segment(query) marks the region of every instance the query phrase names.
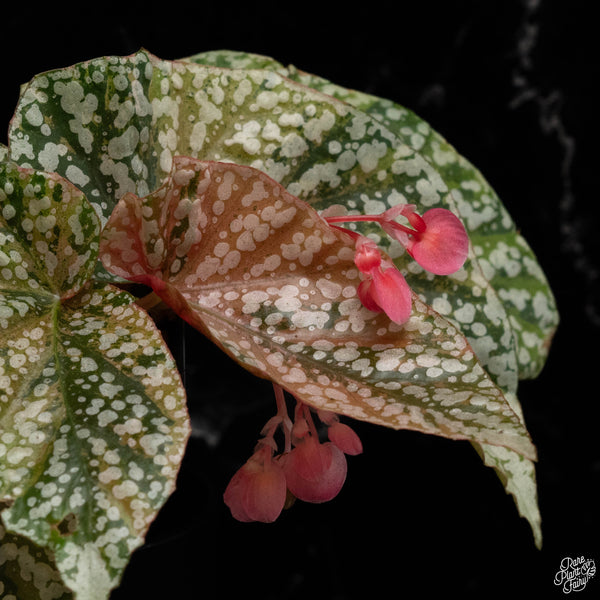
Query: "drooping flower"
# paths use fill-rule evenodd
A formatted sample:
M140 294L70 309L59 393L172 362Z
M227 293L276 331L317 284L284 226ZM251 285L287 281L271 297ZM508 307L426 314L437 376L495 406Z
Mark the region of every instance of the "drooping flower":
M347 463L344 454L337 446L330 442L322 443L311 435L307 435L293 448L291 452L281 458L282 465L289 491L300 500L313 503L320 503L331 500L339 493L345 481L347 472Z
M402 274L390 260L383 260L381 253L375 243L368 238L361 236L356 243L357 248L354 261L360 271L365 277L358 287L358 296L362 303L367 309L377 312L384 311L391 320L399 324L406 322L410 317L412 306L412 293Z
M294 419L294 423L291 433L293 449L280 457L280 462L285 473L288 489L293 495L301 500L313 503L320 503L330 500L338 494L342 487L346 477L347 465L345 457L342 451L330 442L321 443L310 410L307 405L297 401Z
M280 514L284 506L286 498L286 479L282 469L278 462L272 459L273 451L268 444L259 444L258 448L246 463L233 476L224 493L224 501L230 509L233 517L240 521L246 522L257 521L268 523L275 521Z
M274 383L278 413L268 421L262 431L263 437L259 442L253 455L233 476L224 493L224 499L234 518L244 522L255 521L272 522L279 516L283 508L289 507L287 502L290 497L313 503L320 503L330 500L338 494L346 480L347 466L345 454L357 454L363 451L359 438L351 429L340 422L337 414L327 411L318 411L319 416L328 429L330 441L321 443L308 406L297 400L294 421L288 417L282 388ZM280 428L284 431L284 448L281 454L275 455L278 448L273 435Z

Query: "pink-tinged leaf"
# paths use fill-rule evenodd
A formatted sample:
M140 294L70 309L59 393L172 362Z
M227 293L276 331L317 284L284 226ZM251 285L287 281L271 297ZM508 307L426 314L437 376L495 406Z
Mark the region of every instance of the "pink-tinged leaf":
M411 238L407 248L412 257L426 270L438 275L446 275L454 273L463 266L467 257L469 241L465 228L459 219L449 210L441 208L436 208L426 211L422 218L415 214L408 216L411 223L420 233Z
M500 298L506 312L505 316L494 307L499 305L489 290L483 297L470 295L466 286L448 285L446 278L428 278L425 273L420 282L411 276L409 282L415 291L430 304L439 296L439 307L448 318L455 318L493 379L506 392L515 392L517 384L517 368L519 378L536 378L543 365L559 319L556 304L546 278L527 243L519 234L515 225L498 197L480 172L454 149L451 144L408 108L391 101L344 88L292 66L288 68L264 57L224 50L197 55L188 59L203 64L250 68L267 68L347 102L381 123L407 145L419 147L419 153L434 167L451 191L451 195L441 195L439 205L451 208L459 215L467 228L478 261L483 268L482 275L473 277L478 290L483 289L482 279L487 279ZM485 445L481 449L487 463L497 469L507 491L514 495L520 513L531 522L538 546L541 542L540 516L537 505L534 465L517 454L496 446ZM338 187L334 191L335 202L354 201L360 194L354 193L340 194ZM379 201L385 200L380 181L375 187ZM467 319L463 318L465 307L475 312ZM376 131L371 121L365 131ZM373 196L366 188L364 196L370 200ZM337 138L340 147L350 147ZM489 339L494 339L495 348L490 348ZM512 328L513 336L507 334Z
M316 212L263 173L249 167L175 157L171 175L161 189L141 199L129 193L120 200L102 234L100 256L106 268L116 275L148 284L185 319L205 333L238 362L257 375L271 379L313 407L396 428L406 428L456 439L469 439L509 447L532 459L536 452L522 424L478 362L464 336L446 320L415 298L410 319L402 327L395 324L384 314L366 310L357 296L360 275L354 263L354 239L327 224Z

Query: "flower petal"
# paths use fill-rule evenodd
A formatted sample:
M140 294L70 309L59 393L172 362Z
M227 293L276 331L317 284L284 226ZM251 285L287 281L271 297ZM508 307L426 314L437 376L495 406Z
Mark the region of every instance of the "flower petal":
M301 500L313 503L319 503L329 501L337 495L344 484L347 472L347 463L343 452L336 446L330 442L320 444L315 440L309 439L300 444L286 456L283 466L286 477L287 486L291 493Z
M417 208L415 204L402 204L402 203L391 207L383 212L381 222L392 222L398 217L402 215L407 215L414 212Z
M252 520L267 523L274 522L279 516L285 503L287 487L284 473L280 465L275 462L265 463L263 470L255 473L245 491L243 499L243 506L246 513Z
M371 294L371 290L372 278L368 278L360 282L357 289L357 294L363 306L369 310L373 312L382 312L383 309L376 303Z
M353 429L347 425L338 421L332 424L328 429L328 436L332 443L346 454L353 455L361 454L363 450L362 443L359 437Z
M394 267L390 267L383 271L378 271L374 272L372 282L369 290L372 298L381 308L391 320L399 324L405 323L410 317L412 306L412 294L410 288L401 273Z
M381 252L375 243L370 239L361 236L356 244L356 251L354 261L358 269L363 273L368 274L374 269L380 266L382 259Z
M255 454L234 474L224 493L224 501L230 509L233 517L238 520L244 522L258 521L263 522L272 522L276 520L283 508L286 498L286 485L285 476L280 465L272 460L266 453L262 456Z
M223 497L225 503L229 508L233 517L237 520L243 522L250 522L253 520L248 515L244 507L243 499L245 486L247 485L247 481L248 475L244 472L242 468L236 472L230 481L225 490Z
M449 210L441 208L434 208L424 213L422 218L426 225L426 230L422 233L416 235L408 242L407 251L425 270L438 275L447 275L455 272L462 267L467 257L468 251L468 236L462 222Z

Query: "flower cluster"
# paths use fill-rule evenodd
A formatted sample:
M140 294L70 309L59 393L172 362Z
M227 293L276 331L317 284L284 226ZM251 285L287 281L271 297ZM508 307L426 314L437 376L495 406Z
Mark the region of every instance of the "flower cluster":
M378 215L353 215L327 216L327 212L322 215L331 226L338 227L338 223L365 221L377 222L387 234L401 243L412 258L427 271L437 275L448 275L457 271L463 266L468 254L468 235L462 223L451 211L441 208L434 208L427 211L421 216L415 210L415 205L407 204L399 204ZM350 230L339 228L354 237L356 246L355 263L362 276L362 280L358 288L358 295L362 303L367 309L377 312L385 312L392 321L401 324L409 319L412 306L412 292L405 279L389 257L384 257L378 247L371 239ZM402 215L410 225L401 224L395 220Z
M252 457L234 474L224 493L224 499L235 519L246 522L252 521L273 522L294 498L315 503L328 501L337 495L344 483L347 471L345 454L354 455L362 452L362 444L354 431L340 421L335 413L319 410L318 417L327 428L328 441L320 441L309 407L297 400L293 422L289 417L282 388L273 383L278 407L277 414L264 426ZM386 233L401 243L412 258L427 271L437 275L447 275L455 272L463 266L468 254L468 236L460 220L448 209L436 208L426 211L422 216L415 212L415 205L399 204L378 215L333 215L327 210L322 216L330 226L341 229L354 239L356 249L354 261L361 275L361 280L357 292L362 304L371 311L384 312L393 321L399 324L405 323L410 317L412 306L412 292L405 279L389 257L383 254L373 240L352 230L339 227L339 223L363 221L378 222ZM274 434L281 429L284 435L284 450L280 455ZM396 221L401 216L409 222L407 226Z
M295 498L308 502L319 503L330 500L336 496L344 484L347 472L346 454L353 455L362 453L362 444L356 433L333 413L319 410L317 414L327 429L328 441L321 442L308 405L297 400L293 421L289 418L282 388L274 384L278 410L276 415L268 421L261 433L263 437L258 443L252 456L233 476L224 493L224 501L230 509L233 517L242 522L258 521L263 522L272 522L276 520L285 506ZM278 447L274 437L279 428L284 432L284 452L277 455Z

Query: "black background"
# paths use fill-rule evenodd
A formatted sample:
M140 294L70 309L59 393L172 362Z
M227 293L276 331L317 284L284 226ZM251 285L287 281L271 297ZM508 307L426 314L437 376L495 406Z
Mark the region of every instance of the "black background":
M545 369L539 379L521 383L519 394L528 427L539 452L538 480L544 537L543 551L536 550L528 527L492 470L485 467L469 444L408 432L396 432L361 423L355 424L365 446L364 455L349 458L348 480L336 500L322 505L297 504L272 525L235 523L220 498L231 474L248 458L261 428L274 410L270 385L245 373L195 332L174 323L165 332L185 378L194 428L176 490L150 529L146 545L136 552L113 599L213 598L316 599L467 597L490 598L528 593L545 599L564 595L552 582L562 557L582 555L600 562L598 403L600 308L597 175L598 58L595 23L585 1L514 0L423 2L395 2L391 10L378 3L315 4L199 2L46 4L12 3L3 9L1 118L7 125L18 97L19 85L41 71L108 54L127 55L142 47L167 60L208 50L227 48L265 54L348 87L396 100L424 118L482 171L504 202L541 263L555 293L562 319ZM599 574L578 597L599 597Z

